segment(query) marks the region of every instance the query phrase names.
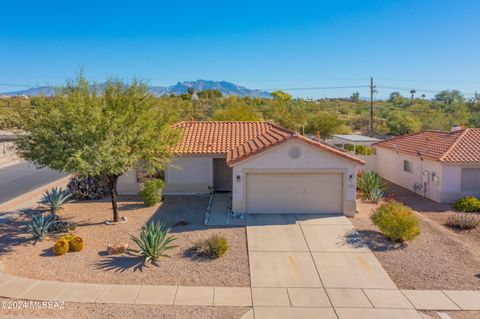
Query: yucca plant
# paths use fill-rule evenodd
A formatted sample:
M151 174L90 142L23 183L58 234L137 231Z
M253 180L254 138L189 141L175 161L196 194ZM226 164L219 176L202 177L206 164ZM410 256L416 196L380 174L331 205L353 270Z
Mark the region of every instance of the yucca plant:
M139 248L138 250L132 250L139 255L144 256L145 262L152 261L152 262L156 260L160 257L169 257L165 252L176 247L176 246L170 244L177 238L168 234L170 230L163 224L156 222L151 222L144 225L141 230L139 237L131 236L132 241L136 243Z
M39 214L34 216L33 216L31 221L28 227L29 230L35 238L41 240L46 236L48 235L53 224L54 220L54 215L49 215Z
M63 209L63 205L71 200L72 194L67 190L63 190L60 186L60 188L55 187L50 190L46 190L41 199L39 203L40 203L48 207L49 212L54 216L57 217L57 212Z
M367 170L362 173L362 175L358 177L357 182L357 188L369 199L375 202L377 202L381 199L386 188L386 184L378 174L371 170Z

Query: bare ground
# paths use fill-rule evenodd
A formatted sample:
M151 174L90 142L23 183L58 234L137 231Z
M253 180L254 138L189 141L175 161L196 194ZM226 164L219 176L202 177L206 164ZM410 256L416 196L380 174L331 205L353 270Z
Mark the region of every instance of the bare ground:
M83 318L100 318L104 319L113 318L135 318L190 319L202 319L206 318L217 319L238 319L250 309L246 307L217 307L195 306L169 306L147 305L100 304L96 304L66 303L63 309L0 309L0 317L7 316L25 316L39 318L45 317L52 318ZM0 298L0 302L11 300L5 299Z
M378 205L358 200L358 214L351 220L392 279L400 289L467 289L476 290L480 289L480 237L478 229L472 232L457 232L443 225L445 217L453 212L449 205L442 205L421 197L398 186L391 184L389 186L388 196L409 206L418 212L421 222L421 234L409 244L396 244L385 238L371 222L370 217Z
M79 227L73 233L84 238L85 246L83 251L56 257L51 251L55 238L46 239L33 245L31 237L26 231L26 224L29 219L28 214L22 215L10 223L0 225L0 258L5 265L7 273L20 276L38 279L72 282L98 283L207 286L250 286L245 227L215 228L203 226L204 212L209 198L192 196L174 196L166 198L162 204L148 208L144 207L136 197L121 197L119 204L120 215L129 218L127 223L113 226L104 224L104 220L111 219L111 205L108 200L92 201L84 201L67 204L61 215L62 219L78 223ZM140 227L150 220L161 221L171 227L177 222L184 220L191 224L184 226L173 227L171 232L178 238L174 243L178 247L167 252L172 258L161 258L157 263L144 265L141 258L130 254L111 256L106 255L107 245L117 242L128 242L131 249L137 247L130 239L131 234L138 235ZM229 244L229 249L224 256L216 260L198 260L188 252L194 243L215 233L224 234Z

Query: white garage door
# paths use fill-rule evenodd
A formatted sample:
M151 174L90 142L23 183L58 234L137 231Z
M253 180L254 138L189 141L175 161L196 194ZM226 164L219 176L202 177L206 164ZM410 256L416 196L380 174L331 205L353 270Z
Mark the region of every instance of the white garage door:
M322 213L342 213L342 174L337 173L247 173L247 188L246 193L247 209L247 213L283 213L287 214L298 213L306 214L311 213L317 214Z

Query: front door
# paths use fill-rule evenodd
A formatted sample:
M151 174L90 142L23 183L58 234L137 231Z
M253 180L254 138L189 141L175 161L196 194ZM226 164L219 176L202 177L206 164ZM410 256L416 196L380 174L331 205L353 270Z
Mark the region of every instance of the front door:
M227 166L225 158L213 158L213 173L214 191L232 191L232 168Z

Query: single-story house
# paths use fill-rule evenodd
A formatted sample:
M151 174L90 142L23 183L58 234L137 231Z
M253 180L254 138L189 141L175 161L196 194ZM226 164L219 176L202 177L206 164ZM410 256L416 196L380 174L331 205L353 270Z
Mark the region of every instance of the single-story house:
M440 203L450 203L468 195L480 196L480 128L456 128L450 132L429 130L414 134L396 137L388 140L373 144L377 154L376 165L376 171L385 179Z
M238 213L343 213L352 217L356 211L356 172L363 167L364 161L331 146L314 141L282 127L268 122L247 122L187 121L179 123L175 126L183 131L182 139L174 150L175 158L164 173L165 183L164 195L179 195L208 194L210 190L232 192L232 211ZM133 171L119 179L119 191L137 190L138 182Z

